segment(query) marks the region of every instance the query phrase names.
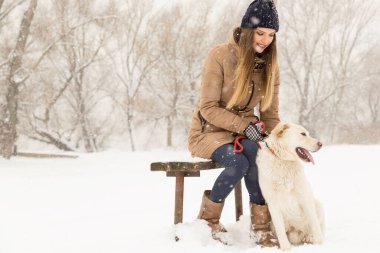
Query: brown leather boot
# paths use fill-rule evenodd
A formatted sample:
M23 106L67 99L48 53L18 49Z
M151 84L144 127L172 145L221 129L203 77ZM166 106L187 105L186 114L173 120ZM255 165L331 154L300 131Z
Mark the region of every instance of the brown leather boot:
M227 232L226 230L219 222L221 214L224 204L224 202L220 203L216 203L210 200L209 197L211 191L210 190L206 190L203 195L199 214L197 218L200 219L206 220L208 223L208 225L211 229L213 238L220 241L220 237L216 235L218 234L217 233L223 232Z
M256 244L265 247L280 247L277 239L274 235L270 227L271 218L270 215L269 210L267 205L258 205L250 202L251 216L251 237L255 240Z

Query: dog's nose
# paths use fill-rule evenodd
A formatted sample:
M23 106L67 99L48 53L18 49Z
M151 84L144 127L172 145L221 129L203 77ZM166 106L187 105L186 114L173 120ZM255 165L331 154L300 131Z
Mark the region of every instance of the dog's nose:
M318 141L317 146L318 144L319 149L320 148L324 145L322 143Z

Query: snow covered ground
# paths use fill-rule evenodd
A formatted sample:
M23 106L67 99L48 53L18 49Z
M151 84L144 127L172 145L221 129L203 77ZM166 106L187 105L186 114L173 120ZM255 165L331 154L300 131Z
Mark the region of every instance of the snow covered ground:
M184 224L173 226L174 178L168 178L161 172L150 172L150 163L155 161L189 157L187 151L164 151L136 152L135 153L115 151L94 154L80 154L79 159L37 159L16 157L9 161L0 159L0 253L87 253L105 253L122 252L126 253L151 252L194 252L201 253L229 252L281 252L277 249L263 249L253 246L248 237L249 226L248 203L244 202L244 214L238 223L234 222L233 195L227 199L222 219L229 232L228 237L234 246L226 246L210 239L208 227L202 222L194 219L197 214L203 190L209 188L220 170L203 172L200 178L185 178ZM326 216L326 239L323 245L307 245L293 248L291 252L313 253L318 252L354 252L377 253L380 249L379 217L380 209L380 146L329 146L314 155L315 165L306 165L305 169L315 194L324 205ZM175 233L182 238L178 243L173 240ZM243 185L243 197L247 201L247 195Z

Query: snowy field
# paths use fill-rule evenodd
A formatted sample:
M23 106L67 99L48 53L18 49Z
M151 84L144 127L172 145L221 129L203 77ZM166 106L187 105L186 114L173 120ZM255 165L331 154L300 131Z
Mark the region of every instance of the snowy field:
M200 178L185 178L184 224L173 226L174 186L174 178L167 178L163 172L150 172L150 163L154 161L162 161L189 157L186 151L156 151L135 153L114 151L95 154L80 154L78 159L37 159L16 157L9 161L0 158L0 253L111 253L116 252L131 253L154 252L171 253L186 252L207 253L224 252L228 253L243 252L282 252L277 249L262 249L254 246L248 236L249 227L248 202L243 202L244 214L238 223L234 222L233 195L227 199L221 221L228 230L228 237L233 246L226 246L210 239L208 227L203 222L195 220L200 203L203 190L209 188L220 170L202 172ZM324 205L326 216L326 239L323 245L307 245L293 248L291 252L313 253L318 252L353 252L380 253L380 234L377 229L380 225L380 146L332 146L326 147L314 155L315 165L306 165L305 169L315 194ZM178 243L173 240L175 233L182 238ZM243 197L247 201L246 191L243 184Z

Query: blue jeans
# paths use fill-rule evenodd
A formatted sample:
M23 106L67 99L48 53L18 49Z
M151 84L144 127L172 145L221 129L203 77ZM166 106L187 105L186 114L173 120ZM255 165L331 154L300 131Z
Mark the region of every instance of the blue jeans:
M245 184L249 194L250 202L261 205L265 204L265 201L262 195L258 180L258 169L255 161L257 155L258 147L256 143L247 139L242 139L241 143L244 148L243 153L234 153L233 148L233 144L227 144L223 145L214 151L211 157L212 160L223 165L225 169L221 173L217 178L210 193L210 199L215 202L223 202L233 189L238 182L244 177Z

